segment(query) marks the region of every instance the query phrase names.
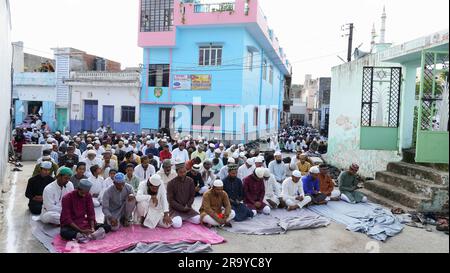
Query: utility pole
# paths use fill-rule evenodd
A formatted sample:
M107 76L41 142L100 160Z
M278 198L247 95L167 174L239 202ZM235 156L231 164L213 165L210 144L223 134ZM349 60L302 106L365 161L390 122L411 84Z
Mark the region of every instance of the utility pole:
M343 26L342 25L342 29L343 31L347 30L350 32L347 34L341 36L343 37L347 36L349 37L348 42L348 50L347 61L351 63L352 51L353 36L354 24L352 23L350 23ZM345 27L347 28L344 28Z

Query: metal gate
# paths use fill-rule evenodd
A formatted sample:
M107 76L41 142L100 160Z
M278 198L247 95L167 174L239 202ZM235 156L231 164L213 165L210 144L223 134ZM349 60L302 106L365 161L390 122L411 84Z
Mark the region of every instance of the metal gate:
M365 150L398 150L399 119L402 71L402 67L364 67L363 72L363 79L361 115L360 149Z
M449 163L449 133L448 129L449 113L448 81L449 63L449 55L448 51L422 51L420 86L418 120L417 129L416 156L415 161L422 163Z

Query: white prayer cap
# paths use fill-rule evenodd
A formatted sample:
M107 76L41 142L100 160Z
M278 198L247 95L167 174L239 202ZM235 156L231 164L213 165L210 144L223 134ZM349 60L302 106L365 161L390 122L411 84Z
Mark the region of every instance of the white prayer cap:
M253 164L254 166L254 159L252 158L248 158L246 161L247 164L252 166Z
M297 170L295 170L292 174L294 177L301 178L301 172Z
M215 180L213 184L214 187L223 187L223 182L220 180Z
M227 164L234 164L237 162L235 162L234 158L229 158Z
M43 150L51 150L52 149L52 145L50 144L45 144Z
M282 153L280 151L276 151L274 154L274 156L282 156Z
M313 167L311 167L309 171L310 174L319 174L320 172L319 167L315 166Z
M214 152L219 154L223 152L219 149L215 149L215 151Z
M241 143L242 144L238 144L238 147L243 147L245 146ZM233 146L235 146L234 144Z
M271 174L269 169L267 168L265 168L264 173L264 178L270 178Z
M98 139L97 141L96 139L95 144L101 144L101 143Z
M52 163L48 161L43 161L42 163L41 161L40 167L43 169L51 169L52 167Z
M152 142L148 141L147 140L146 145L150 145L151 143Z
M87 154L88 155L97 155L97 154L95 150L89 150Z
M52 138L48 138L47 141L47 143L50 143L54 141L54 139Z
M149 135L145 138L150 139L151 139L151 136Z
M256 176L261 179L264 177L265 169L266 168L256 168L255 171Z
M195 164L194 166L193 164L192 170L197 171L195 172L199 172L201 168L201 165L197 164Z
M129 142L130 141L126 140L124 142L125 145L129 144Z
M83 134L86 135L89 133L86 131L84 131Z
M162 179L160 175L156 174L154 175L150 178L150 182L152 185L157 187L161 185L162 183Z
M88 144L87 147L88 148L93 148L93 145L92 144Z
M241 152L240 154L239 152L239 157L245 157L246 153L245 152Z
M214 148L215 148L215 146L212 142L210 145L209 143L209 147Z
M236 152L234 153L233 153L232 157L235 158L239 158L239 154L240 153Z
M255 163L263 163L264 159L263 157L259 156L257 158L256 156Z
M224 147L224 145L225 144L221 143L220 142L219 147Z
M77 141L81 141L81 138L78 137L74 140Z

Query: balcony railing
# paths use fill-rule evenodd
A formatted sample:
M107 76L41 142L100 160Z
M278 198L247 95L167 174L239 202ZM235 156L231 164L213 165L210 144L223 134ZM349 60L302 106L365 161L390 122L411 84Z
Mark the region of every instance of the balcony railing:
M235 3L233 2L226 2L228 3L208 4L195 4L194 7L194 12L197 13L204 13L223 12L231 12L235 10Z

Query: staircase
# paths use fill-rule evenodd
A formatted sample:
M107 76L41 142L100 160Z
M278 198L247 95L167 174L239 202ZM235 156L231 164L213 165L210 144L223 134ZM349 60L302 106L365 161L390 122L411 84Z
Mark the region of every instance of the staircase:
M364 182L364 188L360 191L366 195L368 199L375 202L390 208L399 207L407 211L436 212L448 212L448 206L449 176L448 172L444 172L430 167L404 162L394 162L388 164L386 171L376 173L375 180Z

